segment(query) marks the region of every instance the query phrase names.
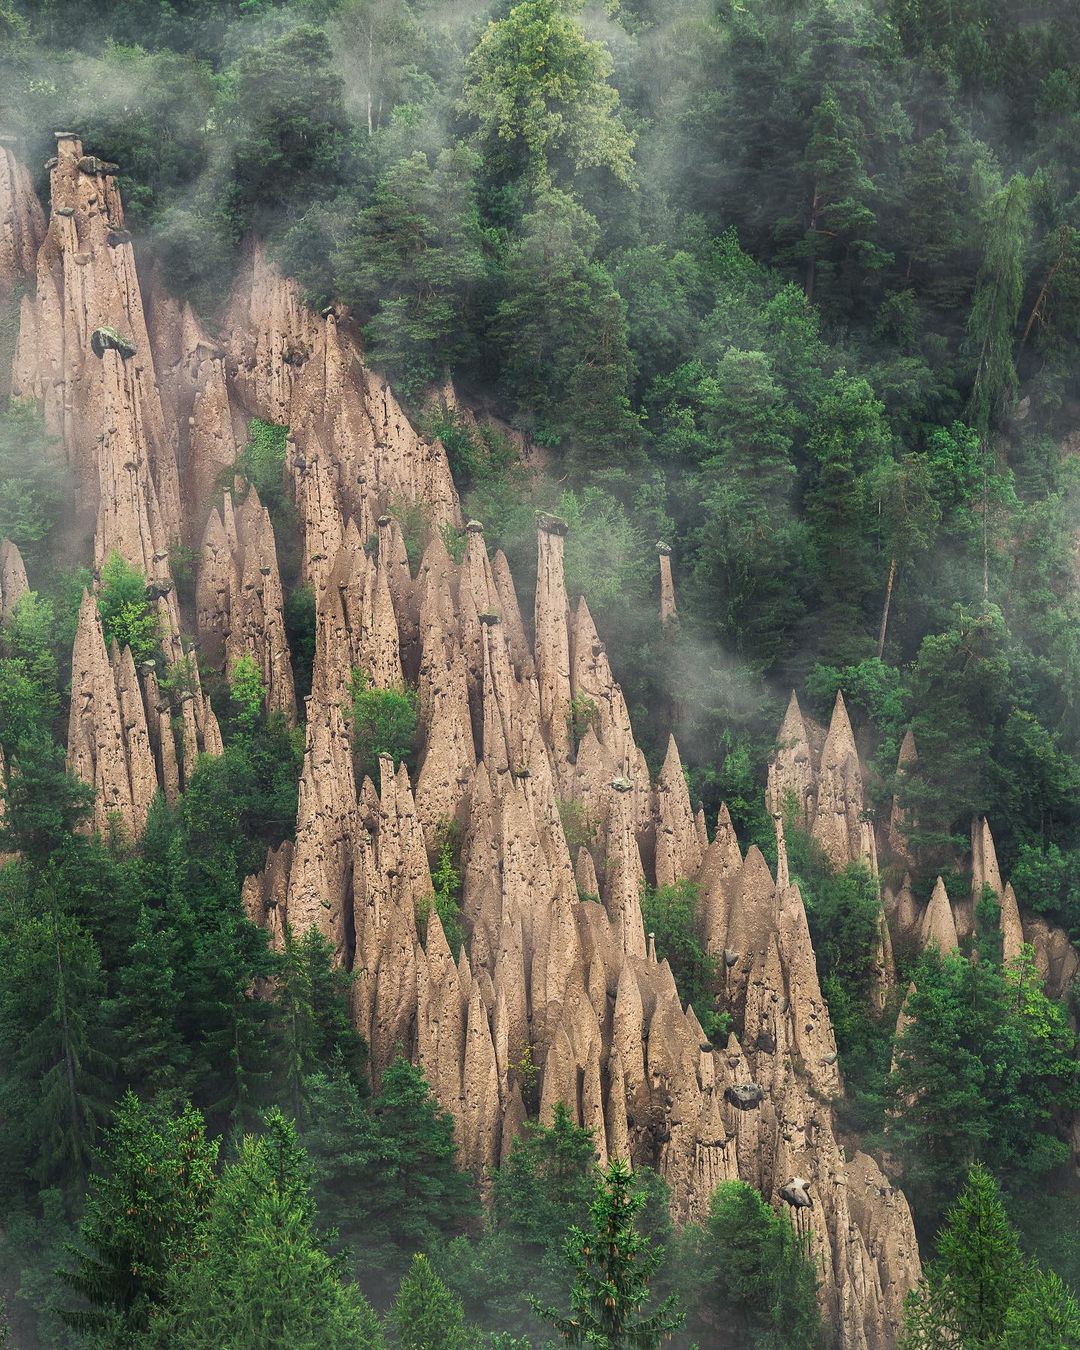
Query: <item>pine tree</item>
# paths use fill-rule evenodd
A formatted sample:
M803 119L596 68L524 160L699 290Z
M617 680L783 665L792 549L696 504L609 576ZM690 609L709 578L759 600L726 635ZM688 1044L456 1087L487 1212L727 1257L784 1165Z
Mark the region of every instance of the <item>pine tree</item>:
M983 255L968 323L967 348L975 368L967 411L972 424L985 434L993 420L1003 412L1015 390L1017 381L1013 349L1015 331L1024 289L1024 255L1030 230L1029 184L1023 176L1017 175L991 199L986 220Z
M1043 1271L1033 1264L1028 1267L1017 1289L1005 1320L999 1350L1080 1350L1080 1306L1069 1288L1054 1271Z
M535 1312L553 1325L567 1345L586 1345L596 1350L621 1350L625 1347L658 1348L662 1340L681 1327L685 1319L672 1294L650 1313L642 1314L649 1296L649 1282L662 1260L662 1249L650 1248L635 1227L635 1216L645 1202L644 1194L633 1191L633 1176L627 1163L615 1157L605 1171L600 1191L592 1207L590 1231L573 1228L566 1244L566 1260L575 1276L570 1295L571 1314L567 1317L534 1301Z
M342 1282L316 1231L309 1167L293 1126L275 1109L266 1114L264 1134L244 1137L237 1161L225 1168L197 1237L206 1250L198 1259L169 1266L162 1312L152 1319L146 1344L165 1347L181 1344L189 1350L216 1350L223 1346L288 1346L292 1350L381 1350L383 1339L378 1317L356 1287Z
M274 986L274 1026L280 1043L278 1073L279 1091L298 1121L306 1119L307 1105L305 1083L312 1075L342 1067L362 1091L365 1085L364 1071L366 1056L364 1043L351 1026L346 998L353 977L334 963L332 944L314 927L298 939L287 926Z
M550 1127L538 1121L527 1121L523 1133L515 1140L508 1160L494 1176L494 1209L497 1226L535 1254L547 1250L561 1250L568 1232L580 1215L590 1209L596 1198L600 1176L596 1161L596 1148L591 1132L576 1125L565 1105L557 1102Z
M806 231L800 252L806 257L805 290L808 299L814 298L820 264L827 261L834 270L848 269L853 273L880 269L889 258L873 241L878 226L873 204L874 186L864 166L859 144L859 128L856 120L846 114L835 91L827 84L811 115L812 133L807 147L805 169L811 185Z
M423 1253L417 1253L402 1282L388 1318L396 1331L395 1342L399 1350L479 1350L482 1340L478 1329L466 1324L461 1303L444 1285Z
M68 1247L75 1266L59 1277L90 1306L65 1313L65 1321L81 1331L119 1325L128 1338L146 1330L152 1309L161 1303L168 1268L198 1258L197 1230L213 1194L218 1145L206 1139L202 1115L188 1104L177 1117L146 1106L130 1090L118 1105L101 1154L102 1170L92 1175L77 1246Z
M905 1313L904 1350L928 1350L935 1346L956 1344L972 1348L997 1346L1004 1331L1010 1307L1023 1280L1024 1264L1015 1230L1009 1222L995 1179L978 1163L971 1170L965 1187L949 1212L937 1240L937 1260L927 1267L923 1284L909 1296Z
M134 934L124 962L118 972L117 1020L124 1028L123 1051L119 1061L120 1072L129 1081L149 1093L174 1091L179 1088L189 1064L190 1056L179 1029L180 999L176 989L171 932L148 907L143 907L136 922Z
M702 1298L710 1316L721 1321L730 1335L730 1343L767 1346L783 1344L786 1350L821 1350L823 1333L817 1301L817 1276L804 1242L798 1238L787 1218L774 1212L755 1188L743 1182L724 1182L714 1192L707 1221L692 1237L696 1258L690 1270L682 1273L681 1283L688 1297Z
M433 1097L419 1069L400 1058L384 1070L379 1090L368 1103L355 1083L341 1067L311 1076L304 1086L309 1108L304 1140L312 1155L320 1208L326 1222L334 1227L342 1240L363 1249L366 1261L397 1265L402 1249L415 1250L429 1241L434 1233L459 1233L476 1212L477 1202L471 1176L458 1170L452 1120Z
M0 1085L6 1130L12 1134L11 1146L22 1150L28 1169L41 1186L78 1184L86 1176L97 1131L106 1113L112 1064L107 1053L108 1033L104 984L97 945L72 919L54 913L37 917L22 917L0 937L0 1062L7 1068Z

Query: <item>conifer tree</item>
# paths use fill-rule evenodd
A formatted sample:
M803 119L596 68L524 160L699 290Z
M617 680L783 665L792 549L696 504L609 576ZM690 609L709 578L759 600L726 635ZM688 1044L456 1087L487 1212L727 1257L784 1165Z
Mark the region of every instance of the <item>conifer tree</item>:
M399 1350L479 1350L482 1340L478 1330L466 1323L461 1303L444 1285L423 1253L417 1253L402 1281L389 1317L395 1331L395 1343Z
M597 1350L622 1350L623 1346L649 1350L683 1325L684 1314L678 1310L676 1297L670 1294L653 1312L643 1312L649 1297L649 1282L662 1260L662 1249L651 1249L635 1227L635 1216L645 1203L645 1195L633 1190L633 1175L624 1160L614 1158L605 1171L600 1191L592 1206L590 1230L572 1229L566 1244L566 1259L575 1277L570 1293L571 1315L563 1317L556 1310L534 1303L536 1313L551 1323L567 1345L585 1345Z
M307 1110L305 1081L315 1074L341 1067L363 1091L366 1046L350 1024L346 999L352 976L334 963L332 944L314 927L298 939L287 926L274 988L274 1024L280 1044L278 1074L279 1089L297 1120L304 1120Z
M948 1215L937 1240L938 1259L927 1268L923 1284L909 1295L905 1313L904 1350L928 1350L932 1347L955 1344L973 1348L997 1346L1003 1334L1010 1307L1024 1278L1024 1264L1015 1230L1011 1227L994 1177L978 1163L969 1172L967 1183Z
M1034 1263L1027 1268L1017 1290L1005 1319L999 1350L1050 1350L1080 1350L1080 1306L1070 1289L1054 1271L1042 1271Z
M195 1260L173 1263L168 1270L162 1312L151 1320L147 1344L164 1347L183 1344L189 1350L220 1350L221 1346L254 1347L288 1346L292 1350L380 1350L384 1340L378 1318L355 1285L343 1283L315 1228L316 1214L306 1156L297 1139L295 1127L275 1109L266 1114L264 1134L244 1137L237 1161L225 1167L197 1238L206 1251Z
M978 275L968 326L967 346L974 368L968 414L972 424L985 434L994 418L1000 415L1015 391L1017 381L1013 349L1016 326L1024 289L1024 255L1030 230L1029 184L1023 176L1016 175L992 197L987 214L982 262Z
M341 1066L312 1076L304 1086L308 1101L308 1124L303 1138L312 1155L320 1208L326 1222L336 1229L342 1240L363 1249L368 1260L396 1265L402 1248L414 1251L437 1233L459 1233L476 1211L476 1196L470 1174L459 1171L452 1120L434 1098L420 1070L400 1057L384 1070L378 1091L368 1102Z
M176 991L172 934L145 905L139 915L125 961L118 973L117 1021L124 1027L123 1052L119 1060L119 1069L128 1081L153 1094L178 1089L189 1064L189 1054L179 1030L180 997Z
M96 1134L108 1108L108 1076L113 1068L106 1049L108 1037L104 983L96 943L67 916L48 914L38 917L22 917L0 937L0 1060L7 1070L0 1085L5 1127L12 1134L11 1145L23 1149L29 1170L41 1186L78 1184L86 1174Z
M785 1216L775 1213L755 1188L741 1181L723 1182L714 1193L705 1224L687 1234L693 1258L678 1274L678 1282L687 1300L699 1300L710 1322L721 1321L733 1344L770 1347L782 1344L785 1350L822 1350L823 1332L817 1301L817 1273L805 1245Z
M199 1258L197 1230L213 1194L218 1143L206 1140L202 1115L188 1103L177 1117L146 1106L129 1090L118 1105L101 1154L102 1170L92 1175L78 1243L68 1248L74 1267L60 1273L62 1281L89 1305L65 1313L65 1321L83 1332L112 1326L131 1339L146 1330L152 1310L162 1299L168 1268Z

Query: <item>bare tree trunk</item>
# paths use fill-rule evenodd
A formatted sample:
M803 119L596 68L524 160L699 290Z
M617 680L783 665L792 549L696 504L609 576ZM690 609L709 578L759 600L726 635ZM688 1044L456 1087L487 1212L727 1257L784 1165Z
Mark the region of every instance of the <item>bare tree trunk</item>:
M373 46L373 17L369 16L368 25L368 59L366 100L367 108L367 128L370 137L373 133L373 87L374 69Z
M78 1150L81 1133L79 1121L77 1098L77 1089L71 1045L65 975L58 930L54 918L54 936L57 962L62 1024L63 1054L69 1094L69 1112L73 1139Z
M804 284L804 290L807 301L813 302L816 278L816 256L811 252L807 259L807 263ZM811 201L809 217L809 231L812 235L816 231L819 209L820 195L815 186Z
M988 541L988 476L984 468L982 512L983 516L983 586L984 612L988 603L989 585L989 575L988 558L989 554Z
M896 560L894 556L890 559L887 583L879 631L878 652L878 658L882 659L886 637L887 627L896 571Z
M1023 351L1035 322L1039 315L1048 293L1065 259L1067 241L1063 234L1059 252L1046 277L1026 322L1018 349L1018 354Z

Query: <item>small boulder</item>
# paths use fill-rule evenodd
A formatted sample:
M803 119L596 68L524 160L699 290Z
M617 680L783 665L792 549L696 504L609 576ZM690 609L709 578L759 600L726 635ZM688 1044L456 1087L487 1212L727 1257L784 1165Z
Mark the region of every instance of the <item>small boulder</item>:
M91 336L91 349L98 358L103 358L105 350L110 349L116 350L120 355L125 360L135 355L137 350L132 342L114 329L107 327L102 327L95 330Z

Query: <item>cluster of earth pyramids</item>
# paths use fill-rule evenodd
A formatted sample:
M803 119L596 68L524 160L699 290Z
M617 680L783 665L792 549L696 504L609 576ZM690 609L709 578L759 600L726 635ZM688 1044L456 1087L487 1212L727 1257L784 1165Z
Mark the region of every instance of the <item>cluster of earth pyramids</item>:
M77 533L92 538L97 572L114 551L143 572L157 609L167 673L105 643L93 594L84 595L73 652L68 767L95 790L95 828L121 823L137 838L157 790L175 800L200 755L221 753L221 735L194 658L229 673L245 655L262 671L268 709L298 717L273 524L256 494L222 491L253 416L289 427L285 474L300 525L300 575L317 597L316 648L295 834L243 888L246 909L275 942L317 926L355 977L352 1015L369 1045L375 1079L398 1052L415 1058L454 1123L461 1159L483 1182L506 1156L531 1107L548 1120L559 1101L592 1133L600 1160L616 1154L656 1168L668 1183L677 1221L701 1219L718 1182L741 1177L782 1208L807 1236L820 1271L823 1310L844 1348L891 1347L921 1264L907 1201L871 1157L839 1142L832 1106L844 1090L800 892L789 880L781 820L792 809L837 865L861 858L877 873L879 844L900 872L909 859L899 807L878 841L866 812L862 766L841 696L827 731L804 716L792 695L768 781L779 854L775 879L757 847L743 854L725 808L712 829L692 806L674 738L654 784L584 596L571 609L563 576L564 523L539 517L535 611L527 625L504 554L489 554L480 522L465 522L442 445L415 432L383 379L367 369L349 316L335 307L313 314L253 241L216 338L136 265L112 166L84 153L76 135L58 132L47 218L10 138L0 138L0 286L23 288L17 350L0 388L36 401L61 444L77 489ZM724 973L716 999L741 1032L712 1045L643 927L640 896L642 882L698 884L704 937ZM356 783L346 711L349 674L359 666L378 688L417 687L421 742L415 779L383 758L377 782ZM954 947L972 930L972 900L952 906L940 882L924 912L905 881L883 892L878 994L882 1007L893 979L893 939ZM1007 955L1028 939L1053 990L1066 988L1077 967L1065 935L1020 915L1011 888L1002 886L986 821L973 826L974 895L989 883L1001 899ZM465 945L453 952L433 910L422 941L416 917L433 891L430 867L450 821L460 830ZM433 528L415 576L391 504L418 504ZM29 584L16 547L0 545L0 621ZM198 554L194 613L182 613L170 565L178 544ZM660 547L660 621L677 618L670 554ZM443 544L442 526L465 528L464 557L456 564ZM591 715L578 742L568 715L572 701ZM563 824L568 802L581 843L572 853Z

